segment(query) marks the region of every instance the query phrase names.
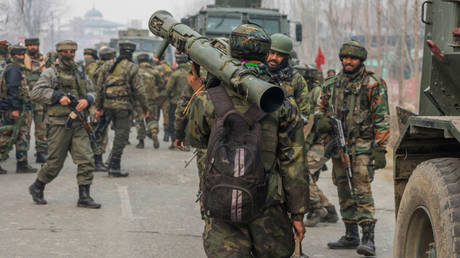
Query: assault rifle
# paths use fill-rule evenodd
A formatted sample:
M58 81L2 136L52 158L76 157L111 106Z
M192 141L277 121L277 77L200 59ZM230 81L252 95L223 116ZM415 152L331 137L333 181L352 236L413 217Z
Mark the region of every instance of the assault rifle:
M111 121L111 117L109 116L104 112L98 119L96 123L96 125L93 131L93 134L95 139L99 139L103 136Z
M66 96L70 99L70 104L68 105L72 111L67 119L65 126L69 130L72 126L72 122L77 119L78 119L82 126L88 134L91 145L98 151L100 151L101 147L97 144L95 135L93 130L90 124L88 123L86 115L81 111L77 111L76 107L78 104L78 100L75 96L68 92Z
M352 181L353 177L353 174L351 160L347 144L345 138L344 130L343 128L342 121L334 115L331 116L333 126L334 136L332 143L326 145L325 157L327 157L337 149L341 161L345 169L348 185L352 198L355 198L355 194ZM332 110L333 115L335 110Z

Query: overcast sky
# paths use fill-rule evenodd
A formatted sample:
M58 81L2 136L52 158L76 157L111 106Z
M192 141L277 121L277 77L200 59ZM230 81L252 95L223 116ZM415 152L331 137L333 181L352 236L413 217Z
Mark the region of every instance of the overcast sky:
M114 0L67 0L67 4L69 12L65 14L69 18L76 16L83 16L85 12L94 7L103 13L104 19L124 24L133 19L141 19L144 25L147 23L151 15L154 11L162 9L166 10L172 13L175 17L179 18L197 11L208 3L215 2L211 0L132 0L116 1Z

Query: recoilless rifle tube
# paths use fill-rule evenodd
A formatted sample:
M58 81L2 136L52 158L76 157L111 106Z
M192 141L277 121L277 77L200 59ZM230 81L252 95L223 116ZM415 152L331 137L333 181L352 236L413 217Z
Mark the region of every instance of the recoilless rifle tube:
M175 47L180 51L188 55L191 60L203 67L210 73L214 75L228 87L232 87L233 90L246 97L250 103L256 104L262 111L269 113L277 110L282 104L284 100L284 92L280 87L257 78L257 77L238 60L233 58L217 48L213 47L211 40L201 35L186 25L175 20L169 12L160 10L155 12L151 17L149 21L149 28L152 33L164 39L165 43L169 43ZM161 56L166 44L162 44L162 47L156 55Z

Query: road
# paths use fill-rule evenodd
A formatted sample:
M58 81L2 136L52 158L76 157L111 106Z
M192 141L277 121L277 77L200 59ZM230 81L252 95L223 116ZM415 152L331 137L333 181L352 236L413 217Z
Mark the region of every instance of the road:
M98 210L76 208L78 190L76 180L76 167L69 156L61 173L53 182L46 187L45 194L48 204L43 206L34 205L26 188L36 179L34 174L15 174L15 160L11 158L1 165L10 172L5 175L0 175L0 257L193 257L205 257L201 237L203 226L196 198L198 186L197 170L194 161L188 168L184 168L184 163L192 157L192 152L169 151L166 143L161 142L160 150L154 150L150 140L146 140L146 149L140 150L135 148L136 142L134 128L130 137L131 144L126 147L121 166L130 172L129 178L109 178L106 173L95 173L94 182L91 189L93 198L104 206ZM392 257L394 222L393 188L391 182L390 169L378 173L373 184L377 210L376 240L378 257ZM327 242L338 239L344 231L343 223L323 224L315 228L308 228L306 237L303 242L303 251L311 257L359 257L354 250L327 250ZM334 203L338 204L336 188L332 185L329 171L322 174L319 184ZM33 163L34 147L29 155L32 166L39 168L38 164Z

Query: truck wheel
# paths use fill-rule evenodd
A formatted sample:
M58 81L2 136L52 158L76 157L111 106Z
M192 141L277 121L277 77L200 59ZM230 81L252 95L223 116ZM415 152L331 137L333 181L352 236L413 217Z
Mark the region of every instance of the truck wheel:
M460 257L460 159L456 158L431 159L418 165L410 177L403 194L398 213L395 232L394 247L394 257L416 258L417 257Z

